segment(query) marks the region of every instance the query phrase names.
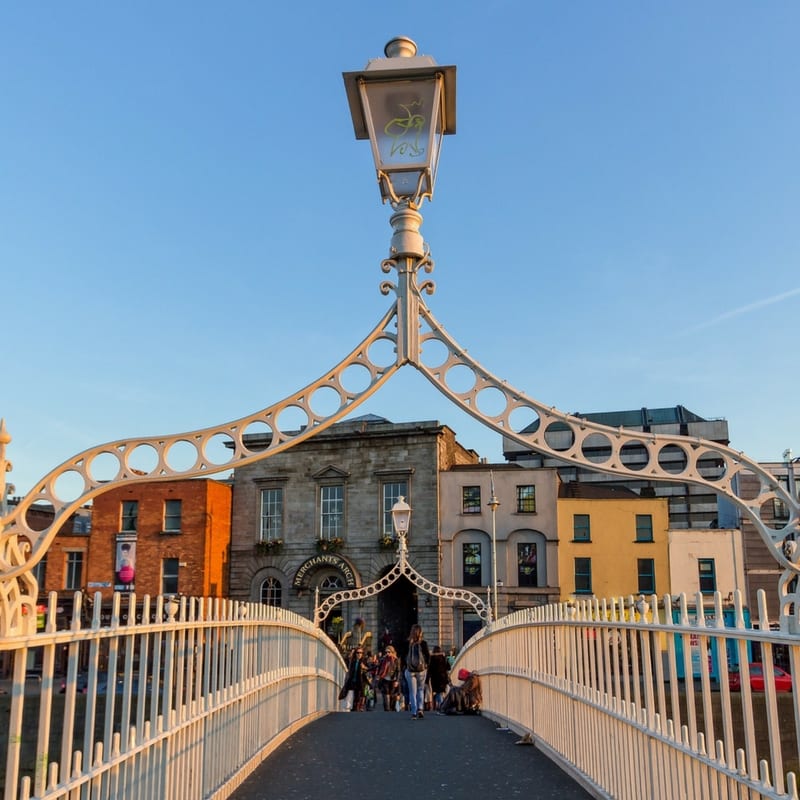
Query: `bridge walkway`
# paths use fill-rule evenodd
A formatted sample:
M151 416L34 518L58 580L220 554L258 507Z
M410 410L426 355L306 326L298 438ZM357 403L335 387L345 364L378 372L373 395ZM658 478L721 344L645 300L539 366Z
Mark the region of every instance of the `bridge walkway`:
M332 713L304 727L284 743L231 795L236 800L312 800L355 797L368 799L463 800L470 798L535 798L541 800L583 800L592 796L534 746L518 745L518 735L502 730L485 716L439 716L428 712L423 720L412 720L407 712L393 713L376 708L368 713Z

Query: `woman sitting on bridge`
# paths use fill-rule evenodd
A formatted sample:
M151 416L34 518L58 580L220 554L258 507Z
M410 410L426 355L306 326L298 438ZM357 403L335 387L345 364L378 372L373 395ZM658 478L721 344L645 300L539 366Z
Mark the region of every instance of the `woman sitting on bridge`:
M453 714L478 714L482 703L482 695L479 675L476 671L471 672L465 669L460 669L457 677L464 682L460 686L452 686L436 714L442 715Z

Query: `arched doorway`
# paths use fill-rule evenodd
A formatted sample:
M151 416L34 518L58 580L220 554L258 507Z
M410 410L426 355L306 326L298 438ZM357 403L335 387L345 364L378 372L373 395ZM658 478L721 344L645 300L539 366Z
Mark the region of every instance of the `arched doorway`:
M418 621L417 596L417 590L413 583L405 577L401 577L379 593L377 598L378 616L380 623L380 635L377 645L378 649L386 644L384 637L388 634L399 656L404 657L407 647L407 639L411 626Z

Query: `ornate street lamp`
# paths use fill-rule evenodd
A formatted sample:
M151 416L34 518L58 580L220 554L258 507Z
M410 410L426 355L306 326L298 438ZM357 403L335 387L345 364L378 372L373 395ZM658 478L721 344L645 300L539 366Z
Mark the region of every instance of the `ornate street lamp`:
M363 71L343 73L356 139L370 139L382 199L396 208L406 205L416 209L425 197L432 198L442 135L455 133L455 66L438 66L431 56L418 56L416 44L406 37L396 37L387 44L384 51L387 58L370 60Z
M412 509L405 501L405 497L401 496L398 500L392 507L391 512L394 526L397 533L401 540L405 540L408 532Z
M390 220L393 231L389 258L381 265L386 273L393 267L397 270L397 364L419 361L419 290L415 278L420 267L430 272L433 266L420 231L422 217L418 210L423 198L432 199L442 135L455 133L455 66L438 66L431 56L418 56L416 44L406 37L396 37L387 44L384 51L387 58L370 60L362 71L343 73L356 139L370 139L382 198L390 203L394 212ZM422 285L428 293L432 292L431 282ZM387 293L390 289L382 284L381 292Z

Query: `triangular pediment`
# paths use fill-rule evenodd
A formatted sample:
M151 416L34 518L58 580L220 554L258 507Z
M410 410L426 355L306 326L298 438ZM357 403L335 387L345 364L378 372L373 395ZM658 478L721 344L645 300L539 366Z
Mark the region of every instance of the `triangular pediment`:
M312 475L313 480L325 480L346 479L350 477L350 472L342 469L332 464L329 464Z

